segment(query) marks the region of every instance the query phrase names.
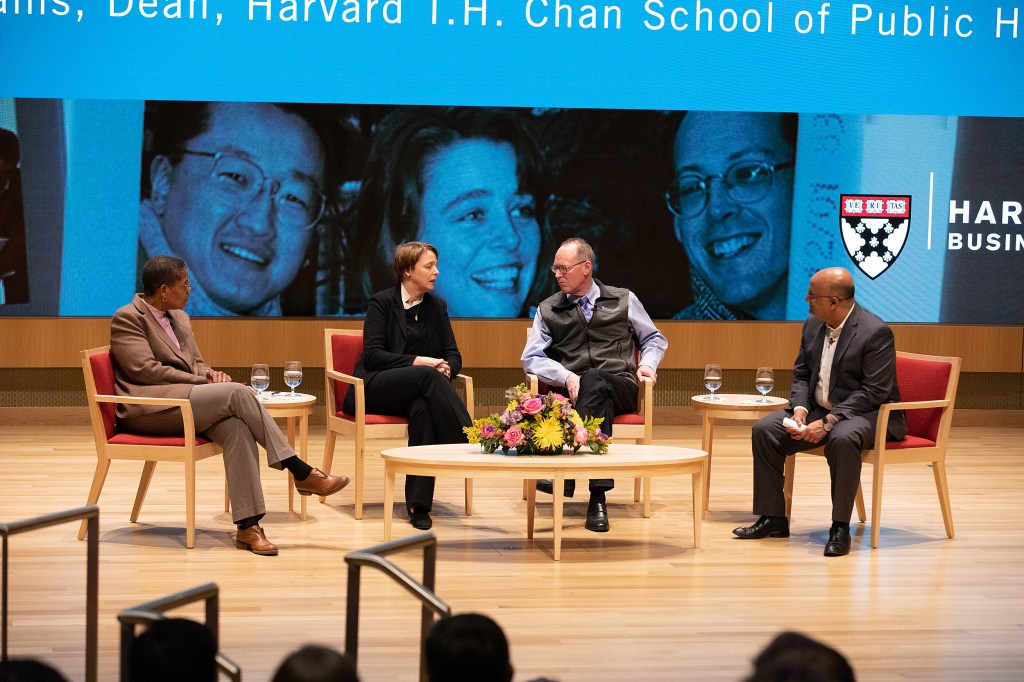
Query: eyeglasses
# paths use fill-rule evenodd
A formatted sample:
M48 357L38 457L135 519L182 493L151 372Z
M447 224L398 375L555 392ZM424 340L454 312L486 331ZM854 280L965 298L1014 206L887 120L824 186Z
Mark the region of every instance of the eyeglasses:
M731 166L723 173L717 173L702 177L695 174L685 174L679 177L669 187L665 195L667 204L671 212L683 218L693 217L702 213L707 206L710 193L711 181L716 178L721 179L728 197L741 204L748 204L756 202L766 197L772 187L775 172L795 165L794 159L785 162L774 164L758 161L742 161Z
M269 193L274 205L277 224L283 229L304 230L312 228L320 219L324 211L325 197L321 189L308 180L296 179L281 180L267 178L262 169L253 162L232 154L221 152L217 153L183 149L175 153L206 157L214 160L209 177L211 188L225 204L237 209L242 209L259 196L267 186L269 179Z
M584 260L568 266L561 266L553 265L549 268L552 273L556 275L560 274L565 275L574 268L579 265L590 261Z

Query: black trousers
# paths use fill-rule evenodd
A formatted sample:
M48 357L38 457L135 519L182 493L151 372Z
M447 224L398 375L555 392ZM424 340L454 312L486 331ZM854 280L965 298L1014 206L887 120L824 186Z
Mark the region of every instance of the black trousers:
M604 417L600 430L606 434L612 436L613 422L616 414L630 413L636 410L639 391L637 381L629 375L607 373L599 369L590 369L581 374L580 387L575 407L580 416ZM591 479L589 487L591 492L611 490L614 486L614 479Z
M830 471L833 521L850 522L862 467L861 451L872 444L875 437L877 411L839 421L822 442L816 444L791 438L782 424L782 418L792 415L788 410L779 410L759 420L752 428L754 489L753 510L755 515L785 516L785 503L783 490L785 457L824 445L826 458ZM807 416L806 422L810 423L824 417L828 410L816 406Z
M366 410L372 413L406 417L409 421L408 446L467 442L462 428L472 424L471 418L449 379L434 368L425 366L410 366L379 372L370 379L365 388ZM406 505L423 511L431 511L435 477L407 476L405 484Z

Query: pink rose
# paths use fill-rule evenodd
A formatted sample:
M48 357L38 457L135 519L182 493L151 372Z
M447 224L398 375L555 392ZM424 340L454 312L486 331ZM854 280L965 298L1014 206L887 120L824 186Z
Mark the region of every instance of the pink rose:
M552 403L568 403L568 398L559 393L555 392L551 392L549 395L551 399Z
M589 436L587 429L581 425L574 428L574 434L575 440L577 445L584 445L588 442Z
M544 406L543 400L539 397L535 397L524 402L521 409L524 413L532 415L536 414L542 411Z
M524 442L525 438L521 428L518 426L511 426L506 432L504 438L504 444L510 447L516 447Z
M481 436L487 438L492 438L495 434L495 427L491 424L484 424L481 429Z

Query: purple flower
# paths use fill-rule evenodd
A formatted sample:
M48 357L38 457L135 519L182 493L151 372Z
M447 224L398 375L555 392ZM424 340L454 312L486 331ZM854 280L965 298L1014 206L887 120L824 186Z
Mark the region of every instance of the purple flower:
M490 424L484 424L481 429L481 436L485 438L489 438L494 437L495 433L495 427Z

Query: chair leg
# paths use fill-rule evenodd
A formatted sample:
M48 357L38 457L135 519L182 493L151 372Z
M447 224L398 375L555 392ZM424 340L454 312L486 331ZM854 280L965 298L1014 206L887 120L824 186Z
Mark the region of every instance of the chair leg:
M186 506L186 548L191 549L195 547L195 486L196 482L195 461L193 458L185 462L185 498Z
M365 439L362 433L358 433L355 440L354 463L354 471L355 485L354 518L358 520L362 519L363 512L364 470ZM385 508L384 513L388 515L392 511Z
M651 515L651 476L636 480L642 480L643 484L643 510L644 508L643 516L648 519Z
M792 516L791 512L792 504L792 497L794 482L796 455L786 456L784 467L784 482L783 491L785 502L785 514L787 518L792 524Z
M465 481L465 500L466 516L472 516L473 492L473 479L467 478Z
M634 479L634 489L633 493L634 497L634 502L639 502L641 499L642 487L642 483L644 479L638 477Z
M333 458L336 439L336 433L329 428L326 433L325 448L322 471L326 474L330 475L333 462ZM325 502L325 496L319 496L320 504Z
M522 500L528 500L528 489L531 481L523 480L523 487Z
M881 503L883 488L884 463L880 460L874 464L872 500L871 531L871 546L873 549L878 547L880 534L880 523Z
M110 466L110 459L98 459L93 479L88 496L86 505L94 505L97 503ZM87 534L88 520L83 518L78 535L78 540L83 540Z
M863 524L866 520L866 516L865 505L863 495L862 485L859 484L856 493L855 502L859 520Z
M944 461L932 462L933 472L934 476L945 528L947 537L954 538L954 528Z
M141 509L155 470L156 461L146 461L144 465L136 497L130 517L130 521L133 523L137 522Z

